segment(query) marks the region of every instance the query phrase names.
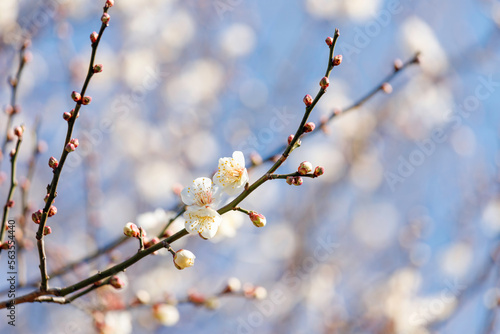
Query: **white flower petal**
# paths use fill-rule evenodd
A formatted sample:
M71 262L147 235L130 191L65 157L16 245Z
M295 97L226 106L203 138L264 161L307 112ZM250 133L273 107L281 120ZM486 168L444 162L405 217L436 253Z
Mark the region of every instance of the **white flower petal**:
M239 166L244 168L245 166L245 159L243 153L240 151L235 151L232 156L235 161Z

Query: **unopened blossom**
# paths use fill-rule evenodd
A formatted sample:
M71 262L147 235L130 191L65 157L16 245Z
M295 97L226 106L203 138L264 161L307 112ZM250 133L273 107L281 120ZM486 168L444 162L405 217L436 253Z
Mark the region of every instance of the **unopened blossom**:
M236 195L242 191L245 185L249 179L247 170L245 167L245 159L243 153L240 151L235 151L232 156L232 158L227 157L219 159L218 171L213 178L213 182L217 185L222 187L227 194L232 195Z
M337 55L333 58L332 62L334 67L335 66L339 66L342 62L342 57L343 59L342 55Z
M320 85L323 90L327 90L326 89L329 85L329 78L327 77L323 77L320 81L319 85Z
M110 277L109 284L116 289L120 289L124 287L125 286L125 282L119 277L115 275Z
M44 237L46 235L48 235L52 233L51 227L49 226L45 226L43 232Z
M185 226L186 230L190 233L199 233L203 238L210 239L215 235L222 220L221 216L215 209L220 202L221 188L212 184L212 181L208 178L202 177L194 180L192 185L184 188L181 193L182 200L187 206L186 212L183 214L186 221Z
M108 25L108 23L110 20L110 15L108 13L104 13L101 18L102 23L103 23L107 25Z
M177 269L181 270L194 265L194 262L196 257L191 251L183 249L179 249L175 254L173 259L175 265Z
M55 215L56 213L57 215L57 208L53 205L51 205L48 212L48 217L51 217Z
M298 173L302 175L305 175L313 171L313 166L310 162L306 161L305 161L301 163L298 168Z
M314 176L318 177L319 176L323 175L325 170L324 167L320 166L317 166L314 171Z
M266 220L265 216L261 214L254 211L250 211L249 213L249 217L253 224L257 227L264 227L266 224Z
M133 223L130 222L126 224L123 229L124 234L129 237L135 237L139 236L140 232L137 226Z
M325 41L328 46L331 46L333 43L333 38L329 36L330 37L327 37Z
M173 326L179 321L180 317L178 309L175 306L167 304L157 304L153 306L153 314L154 316L162 325L167 326Z
M91 33L90 38L92 43L95 43L97 41L98 37L97 31L96 33L95 31Z
M304 131L304 133L308 133L314 131L315 127L315 123L313 122L309 122L305 124L303 129Z
M303 98L303 101L306 106L310 106L312 104L313 100L312 96L308 94Z

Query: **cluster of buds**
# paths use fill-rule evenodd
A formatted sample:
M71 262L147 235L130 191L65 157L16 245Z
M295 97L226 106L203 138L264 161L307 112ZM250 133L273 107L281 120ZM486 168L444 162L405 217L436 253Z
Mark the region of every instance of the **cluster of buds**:
M139 236L140 234L139 228L138 228L136 224L130 222L126 224L123 229L124 235L128 236L129 237L133 237L135 238Z
M120 289L124 287L125 286L125 282L119 277L115 275L112 275L109 280L109 284L116 289Z
M323 90L327 90L326 89L329 85L329 78L327 77L323 77L320 81L319 86L320 84L320 86Z
M304 133L308 133L314 131L315 127L315 123L313 122L309 122L305 124L303 129Z
M257 227L264 227L266 224L266 220L265 216L261 214L254 211L250 211L248 215L253 224Z
M194 265L194 262L196 257L195 256L191 251L183 249L179 249L175 254L173 258L174 264L177 269L181 270Z
M343 55L336 55L332 60L332 64L335 68L335 66L339 66L342 62L343 57L341 56Z
M299 186L303 184L303 180L302 177L298 176L288 176L286 179L287 184L292 185L294 185Z
M68 152L72 152L76 150L76 149L79 145L79 142L77 138L72 138L69 143L65 146L65 150Z
M55 169L59 166L59 162L58 161L55 157L51 156L49 159L49 160L48 164L50 168Z

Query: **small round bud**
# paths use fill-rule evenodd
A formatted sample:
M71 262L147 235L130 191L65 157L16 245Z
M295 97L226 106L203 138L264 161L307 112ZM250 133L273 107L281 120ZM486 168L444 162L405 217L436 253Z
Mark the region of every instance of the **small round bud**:
M9 200L6 205L8 205L6 206L10 208L14 207L15 203L15 201L13 200Z
M392 93L393 90L392 85L387 82L386 82L382 84L381 89L384 93L388 94Z
M173 326L178 323L180 317L178 309L175 306L167 304L155 304L152 309L154 318L158 320L163 326L169 326L167 327Z
M101 64L96 64L95 66L94 64L93 71L94 73L98 73L102 72L103 68L103 65Z
M267 296L267 291L264 287L258 286L254 288L253 297L258 300L262 300L266 298Z
M95 32L92 32L90 36L90 41L91 39L92 44L96 42L98 38L98 33L94 31Z
M46 235L48 235L52 233L51 228L50 226L45 226L43 232L44 237Z
M308 133L314 131L315 127L315 123L313 122L309 122L305 124L303 129L304 131L304 133Z
M286 179L286 183L290 185L292 185L295 178L291 176L288 176Z
M71 113L69 112L64 112L63 114L63 118L64 120L69 121L71 118Z
M26 50L23 56L22 60L24 63L28 63L32 61L33 56L31 52L27 51Z
M150 240L145 242L144 241L144 245L145 249L149 248L156 244L160 242L160 239L157 237L155 237ZM156 255L159 253L156 251L151 254Z
M320 85L323 90L327 90L326 89L329 85L329 81L328 77L323 77L320 81L319 85Z
M241 282L238 278L234 277L232 277L227 280L226 286L224 290L224 293L235 292L237 292L241 290Z
M48 212L48 217L51 217L55 215L56 213L57 215L57 208L53 205L51 205Z
M330 37L327 37L325 41L328 46L331 46L333 43L333 38L329 36Z
M403 66L403 63L401 59L396 59L394 62L394 69L395 71L399 71Z
M10 152L10 157L13 158L15 156L16 152L17 151L13 148Z
M310 96L312 95L307 94L303 99L304 104L308 107L309 106L312 104L313 100L314 99Z
M114 4L114 0L107 0L105 6L108 7L112 7Z
M76 148L74 144L70 143L69 143L65 146L65 150L68 152L72 152L76 150Z
M264 227L266 224L266 220L265 216L261 214L254 211L250 211L249 216L249 217L253 224L257 227Z
M306 161L305 161L301 163L298 168L298 173L302 175L305 175L311 172L312 172L313 168L312 164L310 162Z
M39 224L42 217L43 211L41 210L39 210L35 212L32 215L32 220L37 224Z
M70 111L71 117L73 117L75 116L75 109L73 109ZM76 119L80 118L79 117L79 112L76 116Z
M18 138L22 138L23 133L24 131L24 127L20 126L19 126L14 129L14 133Z
M101 18L102 23L106 24L107 26L110 20L110 15L108 13L104 13Z
M220 306L220 302L219 298L215 297L211 297L207 299L204 304L205 307L210 310L215 310L219 308Z
M58 160L54 157L53 156L49 158L49 162L48 163L49 167L53 169L57 168L59 164Z
M79 102L81 100L81 96L80 93L79 93L75 91L73 91L71 95L72 99L76 102Z
M87 105L91 103L92 99L90 96L85 96L84 98L83 96L82 103L83 105Z
M293 139L294 139L294 135L293 134L289 135L289 136L287 140L289 145L290 145Z
M339 66L342 62L342 57L343 59L342 55L338 55L334 56L334 57L332 61L333 66Z
M295 179L293 183L294 185L299 186L303 184L303 180L302 177L298 176L293 179Z
M136 224L130 222L126 224L123 229L124 235L128 236L129 237L138 237L140 234L140 232Z
M113 276L111 276L109 280L109 284L116 289L120 289L124 287L125 286L125 282L119 277L115 275Z
M188 250L180 249L175 254L173 260L174 260L174 264L177 269L181 270L185 268L193 266L196 257L195 256L192 252Z
M325 171L324 167L320 166L317 166L314 171L314 176L316 177L320 176L324 174L324 169Z

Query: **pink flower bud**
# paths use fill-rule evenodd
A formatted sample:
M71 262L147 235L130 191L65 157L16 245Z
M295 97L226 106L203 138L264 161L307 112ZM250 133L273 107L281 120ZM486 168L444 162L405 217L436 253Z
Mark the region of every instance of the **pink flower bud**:
M85 96L82 100L82 104L85 105L87 105L91 103L92 99L90 96Z
M314 131L315 127L315 123L313 122L309 122L305 124L303 129L304 131L304 133L308 133Z
M79 93L75 91L73 91L71 95L72 99L76 102L79 102L81 100L81 96L80 93Z
M95 32L92 32L90 36L90 41L91 39L92 44L96 42L98 38L98 33L94 31Z
M314 171L314 176L318 177L319 176L323 175L324 173L324 169L325 171L324 167L320 166L317 166Z
M202 294L192 289L189 291L188 292L188 298L189 302L194 303L192 304L199 305L205 303L206 299L206 297Z
M327 90L326 89L329 85L329 81L328 77L323 77L320 81L319 85L320 85L323 90Z
M115 275L110 277L109 284L116 289L120 289L124 287L125 285L124 281L119 278L119 277Z
M266 224L266 220L265 216L261 214L254 211L250 211L249 216L249 217L253 224L257 227L264 227Z
M124 235L128 236L129 237L138 237L140 234L140 232L137 226L133 223L130 222L126 224L123 229Z
M48 163L49 167L53 169L57 168L59 164L58 160L54 157L53 156L49 158L49 162Z
M42 217L43 211L41 210L39 210L35 212L32 215L32 220L37 224L39 224Z
M105 6L108 7L108 8L113 6L114 4L114 0L107 0Z
M291 176L288 176L286 179L286 183L290 185L292 185L294 181L295 178Z
M293 134L289 135L289 136L287 140L289 145L290 145L290 144L294 138L294 135Z
M293 183L294 185L299 186L303 184L303 180L302 177L298 176L293 179L295 179Z
M342 62L342 57L343 59L342 55L337 55L333 58L332 62L334 67L335 66L339 66Z
M192 252L188 250L180 249L175 254L173 259L175 267L180 270L193 266L196 257L195 256Z
M384 93L388 94L392 93L393 90L392 85L386 82L382 84L381 89Z
M67 112L64 112L63 115L63 119L67 121L69 121L71 118L71 113Z
M102 23L103 23L107 25L108 25L108 23L110 20L110 15L108 13L104 13L101 18Z
M46 194L44 198L44 199L45 204L50 196L49 194ZM55 200L54 198L52 201L52 205L55 201Z
M305 175L311 172L312 172L313 167L311 163L307 161L305 161L301 163L298 168L298 173L302 175Z
M94 73L98 73L102 72L103 68L103 65L101 64L96 64L95 66L94 64L93 71Z
M51 205L48 212L48 217L51 217L55 215L56 213L57 215L57 208L53 205Z
M309 106L312 104L313 100L314 99L310 96L312 95L307 94L303 99L304 104L308 107Z
M28 51L25 51L25 52L23 56L22 60L24 63L28 63L31 62L31 61L33 57L32 53Z
M14 207L15 203L15 201L13 200L9 200L6 205L8 205L6 206L10 208Z
M73 144L69 143L65 146L65 150L68 152L72 152L75 151L76 147Z
M399 71L403 66L403 61L402 63L401 59L396 59L394 62L394 69L395 71Z
M74 145L76 149L79 145L79 142L77 138L74 138L70 140L70 143Z
M328 46L331 46L333 43L333 38L329 36L330 37L327 37L325 41Z
M75 109L73 109L70 111L71 117L73 117L75 116ZM76 116L76 119L80 118L79 117L79 112Z
M44 229L43 234L44 236L47 235L51 234L52 230L51 232L51 227L49 226L45 226Z
M24 127L20 126L19 126L14 129L14 134L19 138L21 138L23 134L24 130Z
M160 239L157 237L155 237L150 240L145 242L144 245L145 249L149 248L156 244L160 242ZM151 254L156 255L159 253L156 251Z

